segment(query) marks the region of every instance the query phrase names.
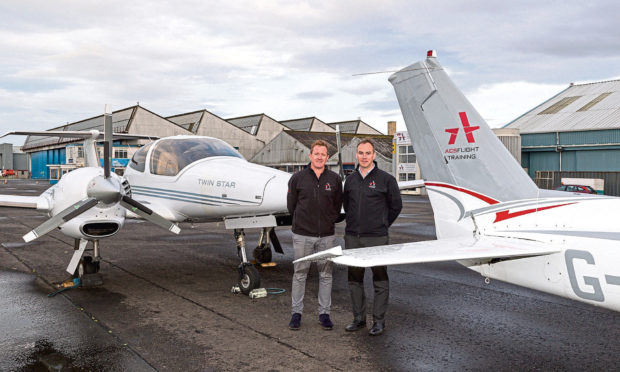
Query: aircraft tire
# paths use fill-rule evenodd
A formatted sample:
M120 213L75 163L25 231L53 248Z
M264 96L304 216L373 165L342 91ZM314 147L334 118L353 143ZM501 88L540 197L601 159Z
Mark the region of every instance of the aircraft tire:
M81 278L82 277L86 274L94 274L98 272L100 268L100 264L97 260L97 262L93 262L91 256L84 256L80 262L78 266L77 272L77 276Z
M242 274L239 280L239 286L241 293L247 295L254 289L258 288L260 285L260 276L257 269L252 265L246 265L244 268L244 274Z
M271 262L272 260L272 251L270 245L265 245L267 246L258 246L254 249L253 254L254 258L258 264L263 263Z

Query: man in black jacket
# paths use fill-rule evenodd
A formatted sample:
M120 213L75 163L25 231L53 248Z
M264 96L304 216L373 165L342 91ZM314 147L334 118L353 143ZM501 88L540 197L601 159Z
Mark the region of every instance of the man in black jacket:
M374 144L370 139L360 141L357 148L356 157L359 164L357 170L346 178L345 182L343 199L346 216L345 245L346 249L384 245L389 244L388 228L396 219L402 208L402 202L397 182L390 174L379 169L375 161L376 155ZM372 267L374 292L373 325L369 332L372 336L381 334L384 330L385 322L384 318L388 303L389 293L389 280L386 266ZM365 268L353 267L348 267L348 281L352 303L354 319L352 323L346 326L346 331L355 331L366 327L366 302L363 283Z
M309 167L294 174L291 178L288 185L287 204L288 210L292 217L294 260L335 246L334 226L340 212L342 203L342 182L339 176L325 167L328 156L327 145L324 141L318 140L311 145L310 162ZM317 268L319 272L319 290L318 294L319 310L319 322L324 329L333 329L333 324L330 318L332 278L332 262L327 260L317 261ZM295 330L299 329L303 310L303 301L305 290L305 285L311 262L294 263L294 272L291 291L292 303L292 317L289 325L290 329Z

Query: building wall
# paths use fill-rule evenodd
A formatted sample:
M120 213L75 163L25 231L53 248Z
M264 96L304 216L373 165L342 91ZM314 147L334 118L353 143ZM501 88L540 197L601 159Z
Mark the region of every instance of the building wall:
M161 137L165 137L177 135L189 135L194 134L189 131L169 121L142 108L138 108L135 113L133 120L128 130L129 134L139 134L143 135L146 134Z
M537 171L577 171L620 172L620 130L593 130L591 131L536 133L522 134L522 158L521 163L523 167L528 169L528 173L534 180Z
M332 128L326 124L315 118L310 129L311 132L335 132L335 129Z
M362 122L361 121L357 129L356 133L363 134L376 134L378 135L383 134L372 127Z
M197 132L196 135L209 136L214 137L222 140L234 147L247 159L249 159L255 155L265 145L254 136L216 116L208 112L205 112Z
M31 177L34 179L49 179L50 174L47 165L50 164L65 164L66 156L65 149L63 148L47 150L45 150L31 153Z
M309 156L310 150L304 145L283 131L283 132L271 141L254 156L249 160L252 162L258 164L270 166L305 164L309 163Z
M258 131L256 134L255 138L261 142L261 148L267 144L278 135L278 134L286 129L286 127L267 116L263 114Z
M8 143L3 143L5 144L0 144L0 169L13 169L13 145Z

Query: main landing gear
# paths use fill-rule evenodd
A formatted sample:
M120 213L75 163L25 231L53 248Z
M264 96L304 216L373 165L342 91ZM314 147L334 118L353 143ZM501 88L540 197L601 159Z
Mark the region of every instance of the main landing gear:
M239 288L241 292L247 295L253 290L260 287L260 276L255 266L248 260L245 249L246 246L244 228L234 229L234 236L236 241L238 253L241 262L239 266ZM274 227L262 227L257 247L253 250L253 256L256 263L262 266L275 266L272 262L272 254L271 245L276 252L283 254L283 250L275 233Z

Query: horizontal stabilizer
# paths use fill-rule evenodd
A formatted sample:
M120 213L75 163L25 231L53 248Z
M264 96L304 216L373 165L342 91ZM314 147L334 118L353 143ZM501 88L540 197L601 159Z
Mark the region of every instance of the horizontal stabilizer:
M425 185L424 180L420 179L419 180L407 181L399 181L398 184L399 189L402 190L412 189L422 187Z
M339 247L334 248L298 259L294 262L328 259L335 263L348 266L365 267L459 260L480 260L485 261L495 258L524 257L550 254L560 252L560 248L547 243L521 239L485 236L474 238L454 238L398 244L343 250Z

